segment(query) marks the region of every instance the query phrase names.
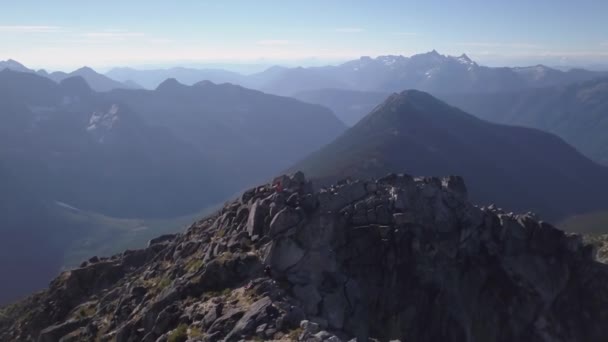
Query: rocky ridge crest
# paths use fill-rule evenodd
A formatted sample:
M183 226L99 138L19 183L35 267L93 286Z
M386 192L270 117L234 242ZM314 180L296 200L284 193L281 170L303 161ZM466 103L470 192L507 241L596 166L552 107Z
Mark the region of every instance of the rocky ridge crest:
M78 268L61 274L48 289L0 311L0 341L210 341L269 340L336 341L376 339L414 341L603 341L608 328L608 267L594 260L593 251L578 235L568 235L530 214L506 213L494 206L478 207L468 202L466 185L460 177L422 178L394 174L374 181L346 180L316 193L300 171L292 176L281 176L271 183L251 189L216 213L191 225L185 233L154 238L146 249L130 251L108 258L92 258Z

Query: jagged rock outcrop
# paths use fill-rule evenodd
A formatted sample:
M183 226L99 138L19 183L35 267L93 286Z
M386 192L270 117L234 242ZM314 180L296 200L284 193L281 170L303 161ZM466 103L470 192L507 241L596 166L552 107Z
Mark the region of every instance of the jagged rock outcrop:
M476 207L467 200L467 189L461 177L415 178L405 175L391 175L375 181L346 180L316 193L300 172L248 191L216 213L192 225L185 233L154 239L146 249L128 252L111 258L94 258L57 278L48 289L0 312L0 341L232 341L262 339L317 341L377 340L432 341L603 341L608 331L608 266L595 261L592 247L584 244L579 236L566 234L531 214L517 215L493 207Z

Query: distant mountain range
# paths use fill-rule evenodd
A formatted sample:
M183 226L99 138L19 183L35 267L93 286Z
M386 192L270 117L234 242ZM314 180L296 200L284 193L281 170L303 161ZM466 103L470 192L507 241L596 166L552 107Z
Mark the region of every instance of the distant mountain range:
M196 70L179 68L163 70L148 70L114 69L106 75L119 80L131 79L139 84L151 86L160 83L163 78L175 78L183 83L190 84L207 79L221 83L234 83L269 93L292 96L299 93L327 89L335 89L379 92L384 93L398 91L405 89L416 89L434 93L450 93L507 91L567 84L592 79L608 73L575 69L563 71L541 65L529 67L502 68L480 66L464 54L460 56L445 56L433 51L408 57L391 55L374 58L364 57L335 66L296 68L272 67L262 72L250 75L241 75L220 70Z
M376 58L364 57L337 66L285 69L272 77L268 77L265 83L259 86L263 91L287 95L292 95L305 91L333 88L363 91L388 92L401 91L405 89L416 89L433 93L455 92L462 93L475 91L480 92L492 92L568 84L574 82L587 80L608 74L577 69L566 71L560 71L542 65L524 68L496 68L480 66L464 54L458 57L442 55L434 51L409 57L399 56L381 56Z
M608 78L601 78L595 80L563 86L495 93L444 94L439 96L444 100L483 119L495 122L536 128L556 134L565 140L587 156L603 164L608 166Z
M79 76L83 78L93 90L101 92L119 88L130 89L137 89L142 87L132 81L119 82L101 74L88 67L84 67L69 73L61 72L55 72L49 73L44 70L39 70L37 71L30 69L18 62L13 60L9 60L5 61L0 61L0 71L8 69L13 71L31 73L35 73L39 75L50 79L56 82L60 82L65 79L76 76Z
M206 80L217 83L223 83L242 84L246 76L234 72L218 69L200 69L177 67L176 68L164 69L140 70L132 68L115 68L104 74L110 78L122 82L136 81L138 84L147 89L155 89L164 81L172 78L185 85L191 85Z
M292 96L302 92L317 91L323 89L337 89L388 93L405 89L416 89L433 93L453 93L510 91L532 88L562 85L588 80L603 76L608 76L608 72L601 72L576 69L564 71L541 65L526 67L487 67L479 65L464 54L460 56L443 56L433 49L433 51L408 57L397 55L380 56L376 58L364 57L335 66L311 67L305 68L301 67L291 68L275 66L261 72L247 75L220 69L205 69L183 68L140 70L129 68L114 68L104 75L97 74L91 68L83 68L69 74L59 72L50 74L40 70L41 75L49 77L57 81L70 76L81 75L97 91L106 91L111 89L143 87L149 89L154 89L166 79L173 78L183 84L190 85L206 80L216 83L231 83L273 94ZM10 60L5 62L0 62L0 69L8 68L18 71L30 70L15 61Z
M379 177L391 172L403 172L415 175L434 175L447 174L462 175L467 182L474 202L487 205L494 201L500 206L510 210L532 210L549 219L560 219L573 214L588 212L608 206L608 193L598 189L608 189L608 169L597 165L555 136L533 129L499 125L480 120L425 93L417 91L406 91L391 96L381 105L336 140L293 167L313 177L330 182L343 177Z
M89 85L94 90L100 92L109 91L115 89L136 89L143 88L131 80L127 80L124 82L118 82L108 77L98 73L91 68L87 67L83 67L70 73L59 72L55 72L48 74L43 70L37 72L39 75L47 77L57 82L60 82L65 79L76 76L82 77Z

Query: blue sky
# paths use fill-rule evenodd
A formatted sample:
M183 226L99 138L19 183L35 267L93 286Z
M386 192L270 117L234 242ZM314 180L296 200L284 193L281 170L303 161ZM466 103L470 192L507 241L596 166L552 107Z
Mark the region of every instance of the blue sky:
M369 1L311 0L305 1L223 0L141 1L25 0L3 3L0 14L0 59L14 58L32 67L68 70L84 65L102 68L117 65L184 65L202 63L260 63L311 64L335 63L365 55L374 56L388 54L410 55L435 49L441 53L457 55L464 53L483 64L496 65L550 64L577 65L608 64L608 1L602 0L517 0Z

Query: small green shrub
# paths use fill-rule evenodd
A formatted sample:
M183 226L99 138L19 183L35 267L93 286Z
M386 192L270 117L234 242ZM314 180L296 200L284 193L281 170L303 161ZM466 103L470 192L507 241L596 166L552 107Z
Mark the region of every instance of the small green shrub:
M184 342L188 339L188 335L187 332L188 328L186 324L181 324L169 334L167 342Z
M169 278L165 277L161 279L156 286L157 289L162 290L166 288L170 285L171 285L171 281Z
M302 334L303 330L302 328L296 328L288 333L288 338L291 340L295 341L299 340L299 336Z
M84 318L93 316L96 312L96 310L94 306L84 306L86 307L81 307L77 312L77 316L81 318Z
M191 338L199 338L203 336L201 329L197 327L191 327L189 330L189 334L187 335Z
M198 271L203 264L203 261L200 259L192 259L194 260L189 261L185 268L187 272L192 273Z

